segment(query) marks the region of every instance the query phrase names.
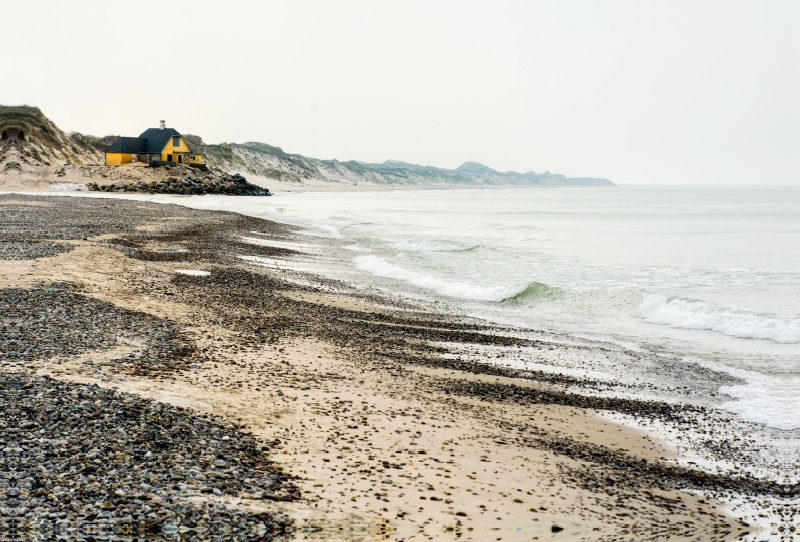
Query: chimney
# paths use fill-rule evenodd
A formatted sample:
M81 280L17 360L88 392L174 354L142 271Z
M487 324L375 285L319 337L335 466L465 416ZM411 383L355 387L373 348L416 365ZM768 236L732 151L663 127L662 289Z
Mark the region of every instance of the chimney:
M166 120L161 120L159 130L164 130L166 128L165 121Z

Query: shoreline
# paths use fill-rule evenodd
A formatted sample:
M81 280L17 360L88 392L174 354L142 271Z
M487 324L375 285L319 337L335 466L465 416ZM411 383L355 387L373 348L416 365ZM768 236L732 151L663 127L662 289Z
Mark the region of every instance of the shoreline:
M163 179L170 176L170 171L152 170L141 165L129 166L108 166L100 164L84 164L86 165L46 166L34 167L19 176L0 175L0 192L22 191L27 193L60 191L82 193L77 189L51 188L63 185L85 185L90 183L109 184L115 181L135 181L141 177ZM562 188L566 189L585 188L617 188L617 186L560 186L554 187L529 185L497 184L477 185L448 183L444 184L418 184L414 185L365 183L355 185L336 181L288 182L246 173L242 173L250 183L273 192L372 192L418 190L485 189L533 189ZM99 192L108 195L124 194L124 192ZM147 175L142 174L147 169Z
M148 337L120 335L108 351L39 359L33 365L37 374L131 393L210 414L221 415L267 442L281 441L270 449L270 459L293 475L304 499L280 504L228 494L229 506L243 510L278 510L302 523L326 526L326 533L350 523L377 537L388 530L399 540L419 534L478 540L561 536L586 539L672 537L718 541L742 534L744 527L725 515L723 502L679 489L770 491L769 486L706 473L673 462L677 453L641 429L616 424L596 413L611 410L643 419L690 420L707 414L677 405L575 393L588 385L583 380L487 365L487 348L502 349L507 355L573 352L575 348L542 333L537 340L493 334L499 327L405 306L375 292L355 292L348 285L294 271L277 272L236 259L235 253L294 259L297 250L244 244L236 236L260 227L273 239L292 243L292 234L281 224L224 212L199 211L167 204L106 198L102 210L93 196L88 210L84 198L47 198L0 194L0 210L12 206L41 222L48 216L71 226L73 233L39 259L1 260L3 290L67 284L77 288L69 303L92 299L169 321L193 354L176 358L176 367L154 368L138 361L147 349ZM446 359L447 341L475 354L479 361ZM94 215L92 232L67 216L77 211ZM182 268L209 271L207 277L176 273ZM188 502L209 497L189 495Z

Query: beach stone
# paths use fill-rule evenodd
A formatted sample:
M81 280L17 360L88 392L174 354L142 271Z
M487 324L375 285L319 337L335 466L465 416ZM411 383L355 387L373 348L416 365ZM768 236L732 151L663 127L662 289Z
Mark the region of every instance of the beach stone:
M222 479L211 491L216 496L235 497L271 486L277 500L297 500L301 495L287 475L275 469L272 463L257 449L255 440L221 419L90 385L63 382L22 372L0 373L0 408L4 414L0 430L0 441L5 444L0 453L0 468L3 478L13 481L14 490L5 494L4 517L11 509L32 511L14 520L23 526L37 525L56 534L61 533L58 521L72 522L79 528L92 528L100 517L111 530L130 525L144 537L169 533L177 524L188 527L204 524L205 518L215 518L210 533L226 533L233 540L248 540L261 535L268 539L286 532L291 522L279 514L254 514L226 508L216 503L188 503L182 495L194 493L185 485L183 491L176 491L175 480L192 480L209 454L229 456L243 476ZM235 437L225 442L223 436Z
M73 250L74 246L67 243L55 243L47 241L3 239L0 242L0 260L33 260L43 258L50 257Z
M194 171L184 168L174 169L166 166L165 171L178 171L184 178L170 177L160 180L154 180L149 183L142 181L134 182L123 180L108 184L101 184L93 182L87 183L87 189L94 191L117 192L138 192L188 195L203 194L264 196L273 195L268 189L250 183L240 174L218 176L210 171L194 177Z
M130 311L79 293L72 284L55 283L32 290L10 288L0 290L0 342L0 359L11 361L30 362L56 357L71 357L90 351L109 349L117 346L121 335L138 339L145 344L125 359L113 360L121 363L122 368L136 375L188 367L194 353L194 347L171 322L145 313Z

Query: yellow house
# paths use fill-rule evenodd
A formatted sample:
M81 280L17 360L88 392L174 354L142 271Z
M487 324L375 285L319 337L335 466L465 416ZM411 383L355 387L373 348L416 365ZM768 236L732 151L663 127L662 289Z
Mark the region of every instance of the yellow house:
M182 164L201 168L205 167L202 154L192 151L184 137L174 129L164 127L166 122L162 120L159 128L149 128L138 137L122 137L107 148L105 152L105 165L120 165L141 162L152 166L161 165L173 165Z

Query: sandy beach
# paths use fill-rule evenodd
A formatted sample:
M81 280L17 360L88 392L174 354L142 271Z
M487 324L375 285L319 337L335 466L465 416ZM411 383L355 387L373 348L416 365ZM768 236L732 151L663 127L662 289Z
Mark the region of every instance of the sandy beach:
M174 8L80 1L5 2L4 41L26 51L4 55L0 131L0 542L800 542L800 143L798 2L324 2L193 2Z
M151 483L145 491L168 511L203 506L232 511L232 517L265 517L302 537L330 540L536 540L734 540L749 529L715 494L767 495L776 491L771 483L720 472L714 474L677 461L679 451L646 430L610 421L614 413L651 423L690 423L696 431L705 412L668 403L576 392L591 387L591 380L551 373L514 370L490 363L493 358L546 359L553 356L581 356L584 362L616 355L620 350L543 334L533 338L414 301L394 298L313 275L255 265L241 256L291 260L302 252L291 248L297 237L283 224L237 215L132 200L0 194L3 233L0 281L6 305L21 295L28 307L11 325L18 328L2 350L9 373L32 382L53 380L65 384L178 407L181 417L215 419L266 456L269 465L251 475L246 459L228 484L212 484L213 473L193 463L210 440L198 440L198 450L177 454L187 464L171 482ZM134 518L154 515L128 494L109 491L103 499ZM62 518L86 522L89 512L64 510ZM254 245L241 239L255 231L272 244ZM35 334L35 347L20 348L17 343ZM282 473L268 484L260 482L265 472ZM48 501L29 510L47 516ZM68 320L48 324L54 313Z

